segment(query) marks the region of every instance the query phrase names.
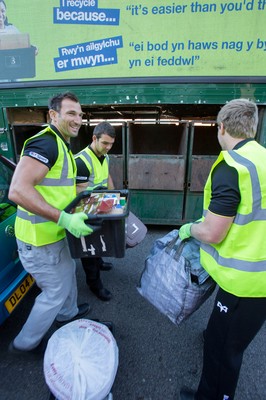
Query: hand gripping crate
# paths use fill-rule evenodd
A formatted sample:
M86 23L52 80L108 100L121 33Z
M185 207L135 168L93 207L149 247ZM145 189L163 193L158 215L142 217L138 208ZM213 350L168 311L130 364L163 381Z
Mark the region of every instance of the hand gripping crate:
M84 222L91 226L95 231L91 234L78 239L67 231L66 232L72 258L95 257L112 257L121 258L125 256L126 244L126 219L129 213L129 194L128 190L95 190L91 191L82 191L64 210L69 213L82 211L80 204L84 204L84 200L88 200L96 194L104 194L111 197L116 195L118 198L123 199L123 207L118 210L114 210L109 213L98 213L92 214L86 212L89 218Z

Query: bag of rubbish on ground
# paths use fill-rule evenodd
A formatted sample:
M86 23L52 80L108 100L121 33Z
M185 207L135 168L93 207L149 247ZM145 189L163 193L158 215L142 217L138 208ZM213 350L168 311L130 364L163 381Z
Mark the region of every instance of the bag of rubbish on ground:
M106 325L87 319L80 319L67 324L56 331L51 337L48 342L44 357L44 374L46 382L50 390L57 400L104 400L109 393L115 378L118 366L118 348L115 340L111 332Z

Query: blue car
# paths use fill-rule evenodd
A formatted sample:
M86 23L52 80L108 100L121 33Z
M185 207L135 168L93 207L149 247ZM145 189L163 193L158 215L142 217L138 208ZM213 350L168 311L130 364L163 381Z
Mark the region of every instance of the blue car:
M8 199L8 193L10 184L15 167L15 163L0 155L0 255L1 253L0 262L0 325L6 320L25 296L34 283L34 279L24 269L18 257L17 246L14 231L14 224L16 216L16 205Z

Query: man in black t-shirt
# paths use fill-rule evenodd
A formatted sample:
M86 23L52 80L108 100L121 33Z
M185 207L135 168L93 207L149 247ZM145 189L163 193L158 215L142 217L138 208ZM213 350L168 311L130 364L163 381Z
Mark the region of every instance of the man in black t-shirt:
M94 128L91 144L75 156L75 159L77 167L77 187L79 191L84 190L88 187L103 186L110 190L114 190L114 186L112 178L109 172L109 158L107 153L111 148L115 140L115 130L113 126L106 121L103 121ZM83 257L81 261L86 277L86 282L92 292L102 301L109 301L112 296L111 292L103 286L100 274L100 270L109 270L112 268L112 264L104 261L101 257Z
M266 213L265 205L266 191L265 181L266 171L266 149L254 140L258 122L258 110L256 104L246 99L231 100L220 111L217 117L218 137L222 150L212 168L204 189L204 210L202 220L184 225L179 229L179 236L182 240L193 237L200 241L200 260L202 265L217 283L219 288L204 336L204 351L202 375L196 392L180 390L180 400L233 400L238 380L244 352L266 320L266 251L265 247Z
M66 237L66 229L77 238L94 232L84 221L88 219L85 213L68 214L63 210L76 197L76 175L75 162L69 146L70 138L77 137L82 121L82 112L80 103L74 94L68 92L57 95L50 99L49 106L49 115L51 119L51 125L47 127L38 134L28 139L24 145L21 158L14 173L9 192L9 199L18 204L15 228L19 256L22 264L26 271L32 275L41 291L37 297L28 318L20 332L10 344L9 351L13 354L24 355L44 351L45 345L44 337L55 319L58 324L68 323L87 314L90 310L90 306L86 303L77 306L77 287L75 271L75 262L71 257Z

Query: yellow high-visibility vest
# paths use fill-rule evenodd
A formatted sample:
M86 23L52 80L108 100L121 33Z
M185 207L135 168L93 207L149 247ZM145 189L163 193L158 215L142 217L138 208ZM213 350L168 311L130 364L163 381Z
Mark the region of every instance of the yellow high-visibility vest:
M92 150L88 147L75 155L75 159L80 158L84 163L89 171L90 175L89 177L88 186L92 187L93 186L101 186L108 187L109 165L109 158L106 153L103 163L100 162L98 158Z
M25 142L22 153L23 154L24 148L27 143L34 138L43 135L48 132L54 135L56 139L58 150L58 158L53 166L42 181L34 187L43 197L47 203L62 211L76 196L76 186L75 182L76 176L76 167L73 155L61 138L49 127L48 127ZM47 220L42 217L29 212L18 205L17 215L15 223L15 233L17 238L22 241L36 246L40 246L57 242L66 236L65 229L59 226L54 222Z
M238 172L239 182L239 186L241 198L234 221L227 235L223 241L218 244L207 244L201 243L200 257L202 265L223 290L240 297L266 297L266 248L265 244L266 222L266 149L260 145L255 141L251 141L236 150L222 151L213 166L205 186L204 193L204 216L206 213L210 204L211 194L211 187L212 171L219 162L223 160L230 166L235 168Z

